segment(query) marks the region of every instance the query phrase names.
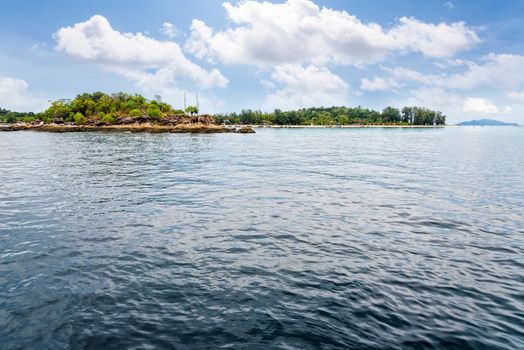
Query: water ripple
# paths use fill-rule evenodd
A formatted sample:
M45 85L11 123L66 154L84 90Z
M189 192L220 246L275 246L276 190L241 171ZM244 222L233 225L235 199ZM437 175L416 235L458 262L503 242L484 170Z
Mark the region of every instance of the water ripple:
M524 162L524 136L521 128L495 129L450 129L436 130L262 130L249 138L237 135L55 134L22 132L0 135L0 349L79 349L111 348L162 349L513 349L524 348Z

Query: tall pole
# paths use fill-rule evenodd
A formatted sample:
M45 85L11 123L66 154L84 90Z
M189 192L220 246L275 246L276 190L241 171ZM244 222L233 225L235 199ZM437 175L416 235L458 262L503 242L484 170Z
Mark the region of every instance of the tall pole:
M199 104L198 93L196 93L196 105L198 111L199 109Z
M185 112L187 107L186 104L186 94L184 91L184 114Z

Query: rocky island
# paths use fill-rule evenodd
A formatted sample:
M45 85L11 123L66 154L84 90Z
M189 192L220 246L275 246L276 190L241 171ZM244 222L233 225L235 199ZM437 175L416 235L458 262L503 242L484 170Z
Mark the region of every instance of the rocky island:
M154 100L148 100L139 94L131 95L126 93L108 94L100 92L79 94L74 100L62 100L54 101L48 109L40 113L15 113L4 110L5 120L8 124L0 125L0 131L18 131L25 130L55 132L79 132L102 131L139 132L166 133L255 133L251 127L225 127L217 124L213 116L205 114L200 115L197 106L190 106L183 110L176 109L161 100L160 96L156 96Z

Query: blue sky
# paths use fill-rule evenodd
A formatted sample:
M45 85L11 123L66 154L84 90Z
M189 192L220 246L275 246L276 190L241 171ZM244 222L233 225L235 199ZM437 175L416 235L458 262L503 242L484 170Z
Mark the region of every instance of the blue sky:
M229 2L206 0L188 1L72 0L3 0L0 4L0 107L18 110L42 110L50 100L72 97L79 93L93 91L141 93L149 97L158 94L175 106L182 106L184 91L192 99L195 92L199 93L202 109L208 112L238 111L244 108L268 110L331 105L365 106L378 109L388 106L419 105L443 111L451 122L477 118L491 118L524 123L524 0L442 1L296 0L264 2L256 1Z

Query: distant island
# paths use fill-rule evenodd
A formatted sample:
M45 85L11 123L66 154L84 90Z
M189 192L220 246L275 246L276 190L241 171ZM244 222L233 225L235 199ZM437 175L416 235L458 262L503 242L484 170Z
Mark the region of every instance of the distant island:
M188 106L185 110L175 109L170 105L162 101L160 96L155 96L155 100L149 100L138 94L133 95L125 93L108 94L100 92L79 94L75 99L54 101L48 109L40 113L28 113L14 112L4 109L0 109L0 122L11 124L6 126L0 126L0 131L11 131L28 130L58 132L102 131L159 132L174 132L213 133L228 132L251 133L255 132L250 127L228 128L217 124L212 115L200 115L197 106Z
M497 120L487 119L483 119L479 120L475 120L462 122L457 124L459 126L518 126L520 125L516 123L512 123L502 122Z
M39 113L23 113L0 109L0 121L9 125L0 126L0 131L34 130L59 132L112 130L137 132L141 131L156 132L230 132L253 133L251 126L279 127L292 126L314 126L383 127L419 127L446 126L446 116L440 112L421 107L405 107L401 109L386 107L381 112L361 107L330 107L308 108L286 111L277 109L272 112L263 112L259 110L244 109L239 113L200 115L197 106L189 106L183 110L173 108L170 104L164 103L159 95L151 101L138 94L131 95L123 92L112 94L97 92L81 94L72 100L63 99L52 102L49 108Z

